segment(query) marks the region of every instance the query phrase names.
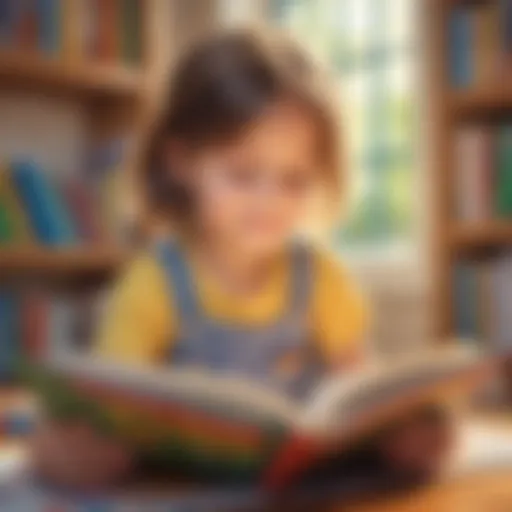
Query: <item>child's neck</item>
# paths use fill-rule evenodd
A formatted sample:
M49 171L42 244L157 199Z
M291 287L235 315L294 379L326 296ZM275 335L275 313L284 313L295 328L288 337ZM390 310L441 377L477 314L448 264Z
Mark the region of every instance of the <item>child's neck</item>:
M228 244L223 244L206 239L193 243L194 257L201 267L207 270L222 287L230 292L242 295L253 293L264 286L276 260L276 255L265 256L245 253Z

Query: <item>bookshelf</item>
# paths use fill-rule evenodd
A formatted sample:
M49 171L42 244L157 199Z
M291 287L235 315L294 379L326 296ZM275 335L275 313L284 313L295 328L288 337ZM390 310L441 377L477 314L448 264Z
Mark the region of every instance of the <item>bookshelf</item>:
M85 99L94 99L100 97L111 99L123 98L130 100L143 99L145 90L144 73L140 70L115 64L83 63L68 63L18 51L10 51L0 50L0 88L5 90L14 88L54 95L63 95Z
M134 193L136 180L137 150L143 139L159 96L158 91L171 56L172 40L172 2L157 0L138 1L139 11L136 20L139 43L137 62L127 61L124 56L100 55L94 57L68 53L66 46L68 37L74 38L72 42L76 49L76 35L72 33L80 23L85 12L76 10L87 5L88 0L70 0L53 4L63 11L57 13L61 24L60 33L62 48L55 54L48 55L39 48L16 43L0 47L0 95L14 92L41 98L58 98L73 103L85 113L86 137L92 140L129 136L133 146L123 157L122 169L127 191ZM33 243L21 246L0 244L0 282L5 275L11 280L19 276L24 283L26 275L59 281L64 277L74 280L93 274L110 275L126 260L128 249L108 240L103 243L58 247L44 246ZM96 4L98 9L108 9L112 21L112 6L120 10L123 0L108 0ZM105 24L103 19L103 32L108 35L114 32L113 23ZM117 34L118 40L116 45L126 44L127 36ZM106 41L111 47L113 41Z
M496 127L505 122L509 124L512 117L512 75L505 72L505 61L501 61L502 67L496 69L496 75L493 79L461 87L452 86L449 74L451 43L450 23L454 9L465 8L475 9L496 4L498 0L482 2L433 0L425 3L428 14L425 18L428 28L429 93L432 103L432 180L433 190L432 261L434 280L434 327L436 338L445 339L458 334L456 324L454 278L457 266L465 259L481 264L491 255L503 253L512 246L512 217L500 216L493 213L489 218L473 220L460 220L455 212L457 207L457 183L456 174L461 163L456 161L456 137L461 127L467 125ZM492 173L501 172L493 166ZM500 20L494 30L498 33ZM492 166L499 165L492 159ZM496 182L492 182L492 186L496 187Z

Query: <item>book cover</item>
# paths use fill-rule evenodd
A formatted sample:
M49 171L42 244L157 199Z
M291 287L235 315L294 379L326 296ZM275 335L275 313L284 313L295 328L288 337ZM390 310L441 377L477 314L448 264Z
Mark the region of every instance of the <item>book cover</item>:
M458 5L454 7L449 16L448 25L448 75L453 86L457 88L466 88L473 84L474 78L474 42L472 10L466 5Z
M77 241L76 233L70 218L55 189L44 173L35 163L28 161L20 161L12 164L12 177L17 191L26 209L34 231L41 242L50 245L67 245Z

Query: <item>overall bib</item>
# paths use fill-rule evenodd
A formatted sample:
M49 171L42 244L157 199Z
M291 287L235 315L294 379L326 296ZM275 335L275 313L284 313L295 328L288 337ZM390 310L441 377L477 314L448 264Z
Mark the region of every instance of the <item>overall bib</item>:
M211 318L203 311L190 268L177 243L167 240L158 247L158 258L165 271L169 287L176 304L179 321L177 340L172 344L170 359L172 365L203 367L209 371L236 374L259 381L297 396L303 396L313 385L317 378L321 374L319 360L315 352L310 333L309 315L313 281L313 255L307 247L293 244L290 251L290 275L288 295L284 312L278 320L263 326L245 326ZM290 357L299 364L293 365L293 371L281 372L278 364Z

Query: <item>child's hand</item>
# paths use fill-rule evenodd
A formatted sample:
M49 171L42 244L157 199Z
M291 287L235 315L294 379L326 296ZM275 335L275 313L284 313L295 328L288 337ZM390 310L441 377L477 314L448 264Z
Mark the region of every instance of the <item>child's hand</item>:
M35 435L32 444L32 454L35 471L52 484L78 489L101 488L115 483L128 474L132 466L132 458L125 448L117 443L100 435L93 429L87 425L79 422L61 424L49 423L42 425Z
M399 474L404 474L413 478L427 479L437 475L446 461L454 442L454 430L448 414L440 408L426 408L397 424L392 426L383 434L378 443L378 450L383 458L386 465Z

